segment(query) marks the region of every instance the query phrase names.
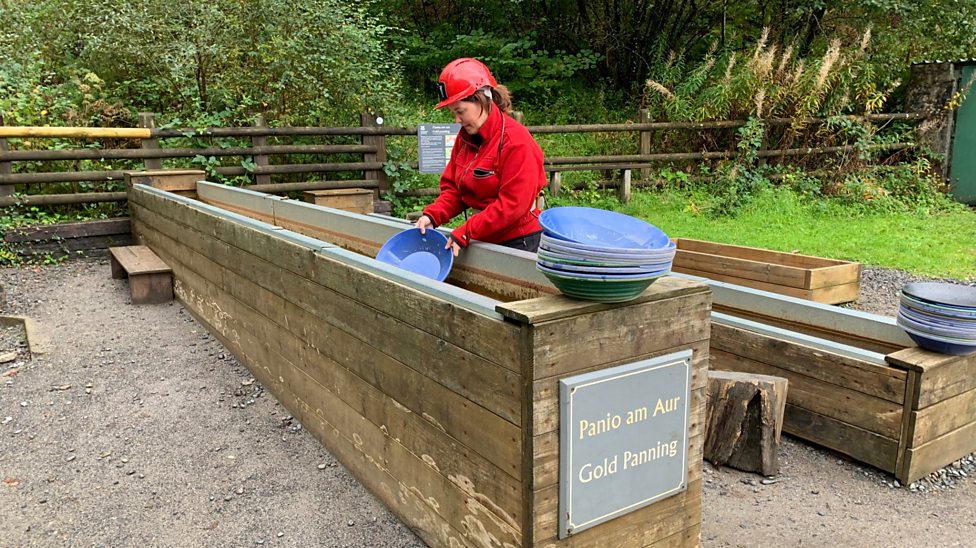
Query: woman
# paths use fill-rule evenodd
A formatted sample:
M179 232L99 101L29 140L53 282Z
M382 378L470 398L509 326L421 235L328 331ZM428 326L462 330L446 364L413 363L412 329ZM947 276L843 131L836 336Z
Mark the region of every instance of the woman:
M546 183L542 151L524 126L511 117L511 97L507 88L498 84L484 63L471 58L462 58L451 62L442 71L438 82L439 101L437 108L448 107L462 127L452 149L451 157L440 178L440 196L426 208L415 225L423 231L444 224L468 208L474 210L461 226L453 230L446 247L451 248L455 256L474 239L534 252L538 249L541 232L538 217L537 197Z

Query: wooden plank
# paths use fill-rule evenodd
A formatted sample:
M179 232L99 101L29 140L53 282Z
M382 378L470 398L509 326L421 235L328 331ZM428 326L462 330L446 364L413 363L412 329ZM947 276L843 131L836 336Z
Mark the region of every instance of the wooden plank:
M124 172L124 180L127 187L137 184L144 184L162 190L173 192L180 191L187 192L196 190L196 182L206 179L206 172L199 170L177 170L155 169L157 170L133 171ZM158 160L147 160L147 163L154 161L158 162Z
M621 307L619 303L602 303L568 298L563 296L555 297L544 296L540 297L501 304L495 308L502 315L520 323L535 324L613 309ZM628 302L627 306L658 301L691 294L707 292L707 285L697 282L668 276L664 276L653 283L638 297Z
M701 528L701 522L684 530L646 546L646 548L682 548L692 546L700 546Z
M813 378L900 404L904 402L905 393L906 373L898 369L883 366L768 336L713 321L711 328L711 345L713 349L750 358Z
M680 538L697 536L696 531L701 522L701 480L689 481L689 486L687 491L625 515L585 530L562 540L557 539L556 511L550 511L540 514L536 537L533 541L536 546L558 546L562 548L601 548L621 546L647 546L670 538L676 535Z
M442 379L432 378L425 379L413 369L383 353L377 351L368 344L325 322L319 317L275 293L229 271L224 271L221 276L223 286L236 298L246 302L265 291L270 302L260 307L281 325L307 340L313 360L327 359L337 364L341 364L384 392L393 395L402 405L504 468L507 472L517 478L520 474L519 431L515 426L442 385ZM209 253L198 253L190 249L180 250L195 261L213 264L229 264L250 272L243 259L220 260L221 254L216 248L224 244L210 239ZM159 217L149 211L139 211L140 218L162 225ZM278 344L285 339L279 332L271 340ZM169 232L177 238L182 234L171 225Z
M259 336L239 336L229 345L262 383L271 388L286 407L367 487L396 513L421 532L421 536L431 542L440 543L451 538L465 545L484 545L491 537L517 546L520 542L519 532L507 519L493 514L487 501L463 482L456 483L439 474L435 467L408 451L379 428L362 418L282 356L270 352ZM228 331L246 335L245 326L232 317L207 315L220 308L219 303L226 302L218 290L201 289L202 293L213 295L214 302L197 308L193 304L202 302L187 292L190 282L180 291L187 304L226 340ZM451 530L451 523L466 525L465 531Z
M916 390L919 380L920 373L914 371L908 371L903 409L902 427L896 458L895 475L902 478L905 474L905 459L908 448L912 445L911 441L915 430L915 425L916 415L913 411L917 406L917 395Z
M126 272L130 276L134 275L171 272L171 268L146 246L138 245L133 246L117 247L108 248L112 257Z
M904 475L899 478L903 483L910 483L971 453L976 451L976 422L970 422L959 428L947 433L920 446L908 450L905 459Z
M898 441L857 427L845 422L788 403L784 421L784 431L788 433L847 455L885 471L894 473L898 446ZM794 388L791 383L790 392Z
M804 289L811 289L807 284L807 270L793 266L757 261L734 257L709 254L679 248L676 252L673 265L674 269L679 271L688 270L718 274L728 277L759 281L766 283Z
M917 448L942 436L976 421L976 388L938 402L922 409L912 412L914 426L910 442L910 447Z
M675 242L678 250L682 251L695 252L723 257L735 258L752 261L805 269L819 269L837 266L844 267L860 264L850 262L793 253L782 252L760 248L728 244L684 238L676 238Z
M571 373L601 364L608 364L650 354L659 349L685 346L706 338L710 322L709 316L710 300L708 292L695 292L689 295L667 298L624 307L611 308L560 321L551 321L535 325L533 330L534 364L533 378L537 380Z
M828 304L836 304L856 300L859 289L859 283L844 284L815 289L802 289L752 280L710 272L697 270L673 265L672 271L676 272L744 286L807 300Z
M893 365L920 372L921 376L917 390L918 396L918 409L924 408L976 388L976 376L972 373L976 368L976 353L965 356L953 356L931 352L920 348L914 347L886 356L886 360Z
M789 380L788 404L817 413L892 439L898 439L901 431L902 405L885 400L848 388L745 357L712 348L710 367L717 370L741 371L785 377Z
M853 284L859 286L860 284L862 265L859 263L845 263L838 265L813 268L808 272L809 279L808 287L815 289L833 286Z
M91 127L56 127L16 126L0 126L0 138L15 137L87 138L100 139L108 138L131 139L149 139L152 131L148 128L113 128Z
M4 241L12 243L21 242L30 242L55 238L62 239L88 238L98 236L129 235L131 231L129 218L121 218L71 223L62 223L51 225L40 225L23 227L7 231L4 236Z

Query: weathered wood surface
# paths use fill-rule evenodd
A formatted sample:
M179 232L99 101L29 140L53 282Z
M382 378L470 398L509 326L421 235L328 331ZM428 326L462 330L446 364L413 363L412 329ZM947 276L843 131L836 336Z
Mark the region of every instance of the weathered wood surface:
M351 188L349 189L321 190L312 190L303 192L302 197L304 201L318 205L363 214L373 213L373 191L360 188Z
M130 222L128 218L114 219L24 227L10 230L4 234L4 241L8 243L8 248L24 257L47 255L58 258L75 255L79 252L106 250L110 247L132 245L134 242L131 235Z
M602 313L585 314L565 321L544 322L534 326L532 334L537 355L534 363L533 378L537 380L578 371L602 364L610 364L649 354L661 348L669 348L692 343L707 336L709 320L710 300L706 285L700 285L696 295L685 298L678 297L659 301L654 300L621 308L611 308ZM580 348L588 349L581 353Z
M938 402L919 410L913 411L911 446L917 447L976 421L976 389L974 389Z
M192 193L196 191L196 182L206 179L206 172L198 170L172 170L156 169L158 170L134 171L128 171L124 173L124 180L127 187L136 184L144 184L161 190L177 192L187 192Z
M837 304L856 300L859 290L859 283L842 284L814 289L805 289L742 278L717 272L701 270L679 266L674 266L672 270L681 273L744 286L798 298L829 304Z
M109 248L111 272L113 278L120 279L128 277L131 300L132 304L159 304L171 301L173 297L173 281L171 268L164 262L148 247L141 245Z
M814 325L758 313L752 311L721 304L715 301L712 308L717 312L728 314L736 317L803 334L820 338L838 343L861 348L865 350L886 354L903 350L905 345L886 340L881 340L848 333L830 326Z
M904 402L907 375L904 371L782 340L736 327L712 322L711 344L714 349L764 362L781 369L853 390L899 404Z
M173 261L181 298L255 373L343 463L431 545L555 545L564 546L697 544L701 518L701 453L710 294L706 285L680 280L671 289L661 284L662 296L621 306L569 303L563 297L548 297L574 310L561 312L542 303L539 324L482 315L329 257L329 248L316 250L272 228L259 230L149 192L132 192L135 233ZM683 349L693 348L688 491L561 541L556 539L557 512L546 509L558 487L558 469L544 472L545 486L534 481L537 447L558 457L557 421L550 432L535 433L537 405L550 406L548 386L563 376ZM604 336L572 337L573 331L604 330ZM545 341L547 334L576 349L572 352ZM666 321L668 315L694 317L688 321Z
M717 465L725 465L738 469L770 476L779 473L778 449L785 411L787 391L787 382L786 378L725 371L710 371L708 375L704 458Z
M903 413L903 406L844 386L826 382L756 360L721 351L713 348L711 352L712 368L718 370L737 371L785 377L789 380L788 403L811 411L881 435L895 440L899 438ZM804 437L804 433L790 432Z
M485 506L492 501L479 496L465 476L449 478L441 474L427 453L414 454L388 435L383 427L365 419L283 356L269 351L259 333L247 331L247 320L255 318L255 313L230 315L222 307L230 302L218 289L185 271L180 284L181 299L185 302L197 302L203 306L191 308L213 329L222 335L222 342L237 350L261 382L280 397L285 406L348 468L375 494L412 526L425 541L434 545L451 545L452 541L464 545L485 545L489 537L518 546L521 540L516 521L493 514L496 508ZM464 524L468 527L461 531L450 524Z
M355 374L355 368L344 367L321 353L318 346L329 341L320 335L316 325L316 318L200 254L186 248L159 232L146 232L146 238L162 249L179 254L190 271L202 273L211 280L221 281L226 289L234 288L234 308L223 311L235 318L234 310L247 306L267 318L264 322L255 322L254 332L278 355L290 356L293 363L327 390L342 397L344 402L382 429L389 436L445 474L469 478L473 485L516 519L520 508L518 504L519 482L508 471L504 471L491 461L470 450L461 443L444 436L443 425L438 423L431 412L413 412L408 406L413 402L389 398L377 387ZM354 365L355 354L343 355L343 364Z
M906 453L904 464L900 479L906 483L910 483L950 463L976 451L976 422L970 422L922 445L908 449Z
M128 235L131 231L129 218L119 218L71 223L62 223L51 225L40 225L18 228L7 231L4 236L4 241L9 243L30 242L52 239L63 239L86 238L98 236Z
M392 495L398 499L413 477L423 483L409 488L426 506L452 512L470 512L484 501L500 507L499 501L487 497L493 484L500 484L495 490L497 495L506 483L498 480L506 475L493 466L488 459L480 459L484 466L480 479L466 462L471 460L471 451L455 441L445 446L446 436L428 413L410 411L405 406L350 374L341 372L343 368L319 357L319 349L307 344L296 352L297 338L266 318L264 314L225 294L228 288L237 286L245 279L228 276L230 272L204 256L184 248L174 240L164 243L165 237L148 229L146 235L199 263L196 268L203 270L211 269L210 276L223 282L225 290L199 276L197 283L203 287L190 294L183 285L183 299L196 309L212 316L209 323L224 334L230 347L243 348L245 357L264 352L266 357L254 359L254 367L264 372L262 380L272 389L284 379L295 378L286 388L291 395L283 400L304 409L303 424L308 424L308 416L327 425L318 435L331 450L339 441L340 448L367 465L366 474L374 467L391 470L397 465L403 466L399 474L393 474ZM512 524L518 524L519 507L515 499L517 480L508 481L506 515L486 519L483 509L478 511L477 520L497 521L501 531L494 531L495 526L483 524L486 530L510 542L515 540ZM351 417L374 415L374 420L358 420L359 426L349 432L331 423L343 409L358 405ZM403 459L379 458L373 451L380 447L387 452L402 444L406 444ZM291 316L287 310L283 315L296 323L292 329L300 329L306 318ZM417 504L392 503L384 498L386 504L401 505L400 511L415 512ZM450 523L472 521L470 516L455 515L445 519ZM179 274L182 281L198 276L187 266ZM439 485L446 494L431 493L426 485ZM364 433L370 424L375 429L372 442ZM244 293L253 295L260 288L244 286ZM504 444L518 450L517 438ZM486 424L472 421L471 427L485 428ZM421 522L432 522L430 517L420 516ZM147 212L140 210L138 217L141 221ZM208 302L207 294L219 297ZM322 382L330 383L334 391L328 389ZM302 390L313 390L314 394L303 394ZM478 544L469 538L464 544ZM342 463L355 469L347 460ZM416 524L417 515L410 522Z
M894 366L920 372L920 381L915 390L916 409L921 409L976 388L976 353L965 356L955 356L931 352L918 347L912 347L886 356L886 360Z

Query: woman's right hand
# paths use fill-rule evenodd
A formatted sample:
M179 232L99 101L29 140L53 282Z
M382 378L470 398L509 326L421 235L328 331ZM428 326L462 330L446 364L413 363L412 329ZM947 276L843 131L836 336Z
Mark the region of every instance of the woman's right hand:
M422 215L415 224L415 227L420 229L421 233L424 234L427 228L432 228L434 227L432 219L426 215Z

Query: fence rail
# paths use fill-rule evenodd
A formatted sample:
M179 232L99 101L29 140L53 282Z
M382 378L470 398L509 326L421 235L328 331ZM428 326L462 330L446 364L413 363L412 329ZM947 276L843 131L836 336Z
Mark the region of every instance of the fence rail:
M250 158L255 166L220 166L213 170L224 176L249 176L254 184L247 188L276 193L358 186L384 192L390 189L383 169L386 158L386 138L394 136L417 136L417 128L384 127L371 115L363 114L361 127L267 127L262 118L255 127L157 129L152 113L143 113L139 116L141 128L67 128L3 126L0 118L0 206L19 204L52 205L125 201L125 192L76 192L65 194L14 195L15 185L40 185L58 183L89 183L122 181L126 170L72 171L17 173L12 167L19 162L54 162L96 160L142 160L146 169L160 169L164 159L204 157L233 157ZM643 112L639 123L527 126L533 134L613 132L636 132L640 136L637 154L546 157L545 168L558 184L558 174L565 171L600 170L639 170L646 178L650 168L663 163L726 159L737 155L733 150L651 153L651 134L663 130L696 131L732 129L744 126L748 120L732 120L701 122L648 122ZM9 150L8 138L42 138L115 139L130 140L141 148L38 150ZM914 147L912 142L862 146L848 145L823 147L759 150L757 156L764 159L870 150L895 151ZM214 146L167 148L159 144L167 140L188 137L250 139L250 146ZM359 137L361 144L267 144L267 137L317 137ZM361 172L362 177L354 181L325 180L301 182L272 182L272 176L331 173ZM876 123L906 122L917 123L925 118L921 113L893 113L839 118ZM831 122L826 118L770 118L762 121L769 127L812 127ZM348 161L341 158L333 162L285 163L293 155L361 157L362 161ZM437 189L418 189L406 195L436 195ZM271 157L285 159L278 163L270 163Z

